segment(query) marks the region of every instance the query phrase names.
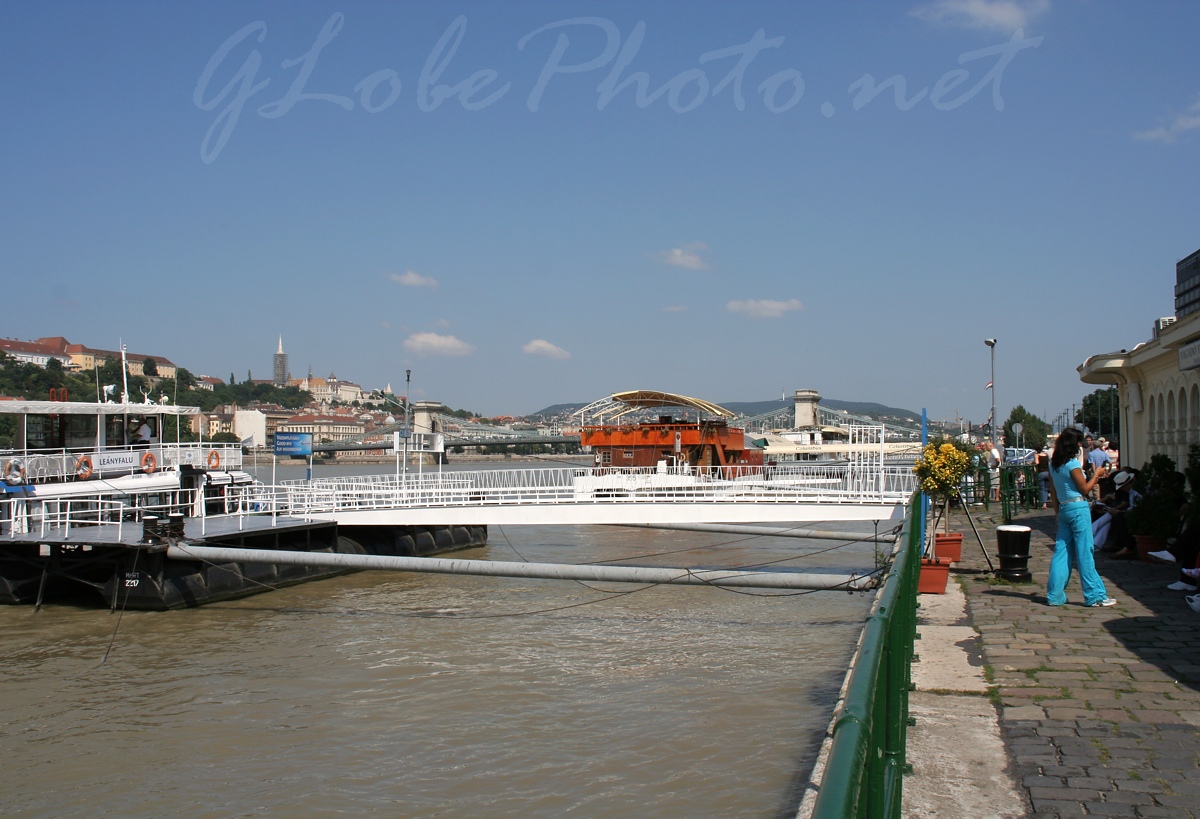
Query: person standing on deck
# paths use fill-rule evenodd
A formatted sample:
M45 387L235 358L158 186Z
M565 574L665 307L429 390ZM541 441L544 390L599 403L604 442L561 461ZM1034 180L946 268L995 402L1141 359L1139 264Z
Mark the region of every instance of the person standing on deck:
M1108 596L1105 586L1095 567L1091 515L1087 496L1106 473L1105 466L1099 466L1090 478L1085 478L1080 457L1083 435L1075 428L1067 428L1058 436L1050 462L1052 502L1057 514L1057 535L1054 555L1051 560L1047 584L1047 603L1052 606L1063 606L1067 601L1065 590L1072 569L1079 572L1085 605L1091 607L1115 606L1116 600Z

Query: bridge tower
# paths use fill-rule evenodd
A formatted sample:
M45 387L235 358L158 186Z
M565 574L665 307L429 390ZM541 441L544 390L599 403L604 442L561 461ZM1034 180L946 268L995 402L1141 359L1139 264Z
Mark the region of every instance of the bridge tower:
M413 432L418 433L434 433L441 432L440 425L436 418L437 414L444 409L444 405L436 401L418 401L413 404Z
M801 429L810 428L819 426L818 411L820 396L816 390L808 389L799 389L794 392L795 420L795 429Z

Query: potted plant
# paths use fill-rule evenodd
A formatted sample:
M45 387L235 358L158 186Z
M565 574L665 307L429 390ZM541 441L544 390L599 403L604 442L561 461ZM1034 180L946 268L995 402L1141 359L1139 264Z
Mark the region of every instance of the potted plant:
M922 491L929 495L934 505L942 508L943 536L934 534L929 550L929 558L922 561L922 574L939 575L941 591L944 592L949 562L961 560L961 535L952 538L949 531L949 507L952 499L958 497L963 478L972 463L969 453L952 440L940 439L926 445L914 467ZM938 585L922 581L922 591L929 585Z
M1149 552L1164 550L1168 540L1178 534L1187 497L1185 476L1176 470L1175 462L1165 454L1153 455L1142 468L1135 488L1141 495L1141 499L1129 511L1126 517L1130 534L1134 536L1141 559L1147 562Z

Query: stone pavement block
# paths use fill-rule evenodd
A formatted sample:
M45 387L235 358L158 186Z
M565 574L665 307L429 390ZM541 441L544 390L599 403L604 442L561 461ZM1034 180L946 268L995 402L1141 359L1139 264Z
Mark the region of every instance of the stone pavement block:
M1075 801L1045 800L1034 799L1033 804L1036 816L1050 815L1055 816L1079 816L1086 815L1085 810L1081 804Z
M1152 794L1141 792L1131 792L1109 791L1105 793L1105 801L1113 804L1134 805L1145 805L1147 806L1155 804L1154 797Z
M1183 722L1179 715L1172 711L1156 710L1144 710L1136 709L1131 711L1132 715L1141 722L1145 723L1158 724L1181 723Z
M1196 800L1193 796L1187 795L1162 794L1154 796L1156 804L1164 808L1179 809L1194 809L1198 807Z
M1075 788L1094 789L1099 791L1112 789L1113 785L1112 780L1107 778L1087 777L1068 777L1066 782L1067 788Z
M1033 705L1024 705L1026 706L1007 707L1003 709L1003 718L1005 721L1014 720L1038 720L1046 718L1046 712L1041 706Z
M1145 780L1117 779L1113 782L1120 791L1156 794L1165 793L1165 788L1160 782Z
M1058 787L1035 786L1029 789L1031 798L1036 802L1040 800L1062 800L1085 801L1098 799L1099 793L1097 789L1083 788L1070 788L1065 786Z
M1103 802L1086 802L1085 806L1088 815L1109 816L1126 817L1130 816L1130 807L1127 805L1115 804Z
M1179 808L1168 808L1160 806L1137 806L1135 815L1140 819L1145 818L1145 819L1165 817L1169 819L1193 819L1196 814L1191 810Z

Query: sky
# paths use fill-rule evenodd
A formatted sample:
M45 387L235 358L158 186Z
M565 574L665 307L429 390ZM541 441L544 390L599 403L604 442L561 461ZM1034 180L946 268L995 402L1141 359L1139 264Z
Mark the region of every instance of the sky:
M12 2L0 4L0 336L28 340L46 336L166 358L200 375L269 378L280 335L295 377L311 371L401 393L411 369L411 396L492 415L525 413L631 389L661 389L719 402L765 400L799 389L983 423L990 411L994 337L995 399L1001 419L1017 404L1050 420L1092 391L1075 370L1087 357L1147 341L1155 319L1173 314L1174 263L1200 247L1200 76L1194 59L1200 4L1159 0L933 0L929 2L207 2Z

